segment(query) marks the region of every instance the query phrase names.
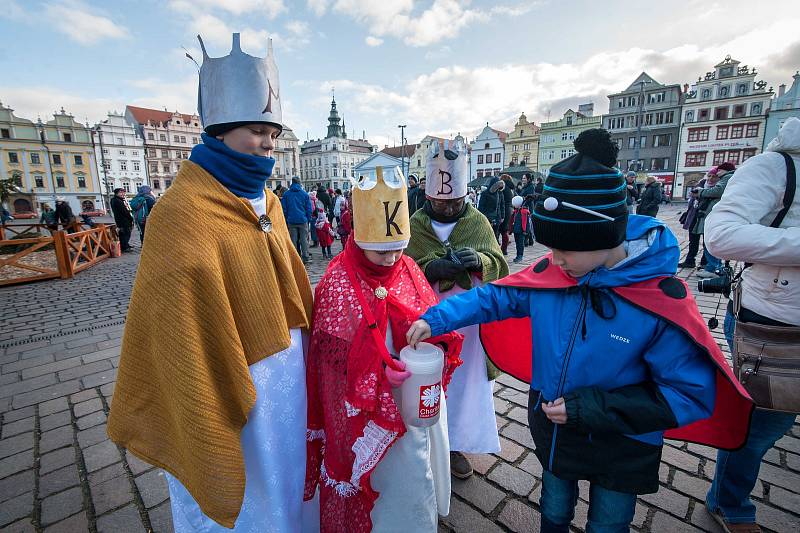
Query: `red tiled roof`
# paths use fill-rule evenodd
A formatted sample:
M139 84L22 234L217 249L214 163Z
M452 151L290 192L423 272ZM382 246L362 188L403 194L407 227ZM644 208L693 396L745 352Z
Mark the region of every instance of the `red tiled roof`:
M156 124L162 124L171 120L173 116L173 112L159 110L139 107L128 105L127 108L136 121L140 124L147 124L149 122ZM187 124L191 124L195 119L200 125L199 118L184 114L180 114L182 121Z
M491 130L498 134L499 139L504 143L508 135L508 133L495 129L490 127Z
M403 154L403 146L396 146L394 147L387 147L379 151L393 157L401 158ZM410 157L419 146L419 144L406 144L405 147L405 157Z

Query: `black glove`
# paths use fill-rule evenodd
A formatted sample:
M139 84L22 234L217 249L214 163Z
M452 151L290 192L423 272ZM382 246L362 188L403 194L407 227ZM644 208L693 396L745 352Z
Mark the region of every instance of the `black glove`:
M454 280L457 275L465 271L465 266L456 264L446 259L437 259L430 262L425 269L425 275L429 282L433 283L440 280Z
M456 257L458 258L467 270L481 272L483 267L482 263L478 254L473 248L461 248L455 252Z

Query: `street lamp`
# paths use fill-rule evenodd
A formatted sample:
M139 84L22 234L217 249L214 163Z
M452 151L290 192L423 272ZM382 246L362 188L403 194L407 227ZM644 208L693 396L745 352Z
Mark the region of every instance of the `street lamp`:
M109 182L104 154L104 148L102 138L102 133L99 124L92 127L90 127L87 120L85 126L89 130L92 143L93 150L96 154L96 149L94 137L95 132L98 133L100 149L101 151L101 162L103 175L103 179L105 186L106 194L103 196L104 204L107 213L110 212L110 208L109 199L111 195L111 192L109 188Z
M636 163L636 168L637 172L641 170L640 165L641 134L642 130L644 98L644 85L649 84L650 80L640 80L639 83L640 87L639 102L637 121L637 133L634 145L635 149L634 156Z
M38 117L36 126L38 131L41 143L45 151L46 161L47 161L46 168L51 183L53 196L53 208L55 209L57 199L55 182L51 167L51 157L49 148L46 144L45 127L40 117Z
M404 124L397 127L401 129L401 170L406 177L405 160L405 144L404 129L408 126Z

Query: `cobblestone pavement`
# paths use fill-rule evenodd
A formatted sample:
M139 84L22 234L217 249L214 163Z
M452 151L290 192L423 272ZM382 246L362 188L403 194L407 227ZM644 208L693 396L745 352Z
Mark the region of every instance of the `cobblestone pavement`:
M11 532L35 531L60 532L83 531L172 531L168 494L162 473L115 446L106 436L106 419L111 401L127 307L139 252L104 262L70 280L44 282L0 289L0 530ZM495 403L502 444L501 453L471 457L477 474L466 481L454 480L451 515L441 521L440 532L535 531L539 523L538 502L541 489L541 468L532 451L533 443L526 426L527 386L505 375L496 382ZM665 447L660 473L661 491L638 499L634 528L638 531L667 532L720 531L705 511L703 500L714 471L716 453L711 448L671 441ZM767 453L754 494L760 523L769 531L800 532L800 426L796 426ZM713 295L696 295L701 310L708 318L718 311L721 320L726 302ZM581 483L574 530L582 531L586 521L588 489ZM309 273L313 283L318 282L327 263L315 247ZM545 251L539 245L526 249L525 261L512 270L529 265ZM677 206L664 209L661 216L676 229ZM678 274L695 286L693 273L685 270ZM713 334L727 352L720 327Z

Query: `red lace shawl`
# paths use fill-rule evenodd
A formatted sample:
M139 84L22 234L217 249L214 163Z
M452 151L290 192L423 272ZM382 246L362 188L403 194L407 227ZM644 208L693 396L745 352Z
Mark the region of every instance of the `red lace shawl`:
M391 324L393 346L398 351L406 345L405 334L412 322L438 300L420 269L412 259L404 256L392 267L380 267L369 262L354 242L349 240L344 253L334 258L316 289L312 330L307 359L308 410L306 499L312 498L319 484L320 490L321 531L369 533L372 528L370 513L379 494L372 490L369 480L371 473L389 448L406 430L385 375L380 351L364 319L357 295L348 277L347 268L353 269L376 322L382 339L386 338L387 324ZM447 385L454 370L462 362L459 358L463 337L454 332L430 340L446 349L443 386ZM374 295L378 285L387 288L388 295L383 301Z

